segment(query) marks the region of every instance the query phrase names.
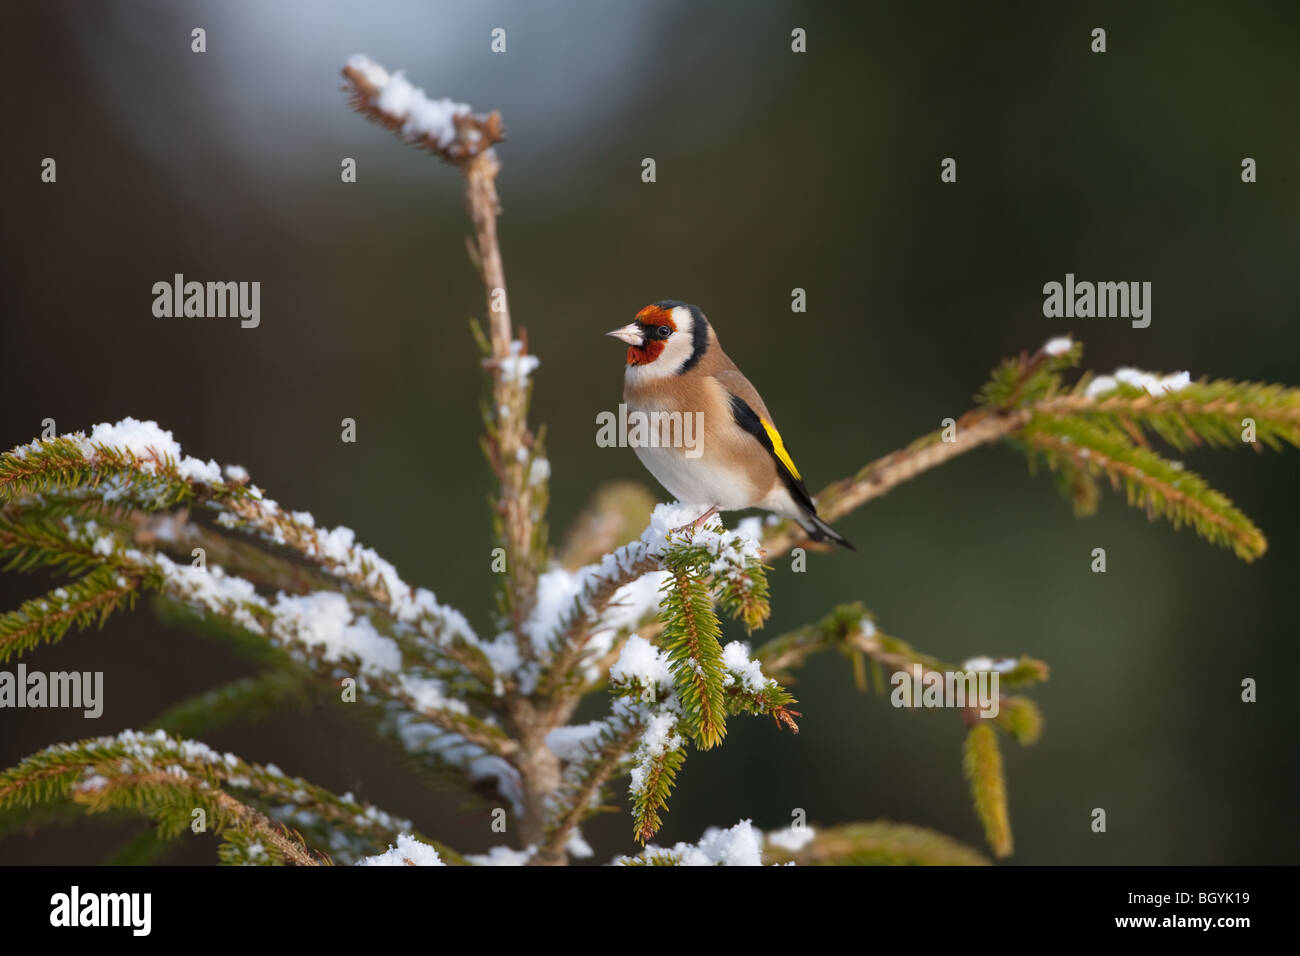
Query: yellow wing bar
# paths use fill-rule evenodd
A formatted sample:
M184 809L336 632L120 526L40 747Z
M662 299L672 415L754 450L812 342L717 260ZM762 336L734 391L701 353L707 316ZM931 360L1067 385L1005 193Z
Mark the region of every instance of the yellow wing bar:
M775 427L768 421L760 418L760 422L771 441L775 455L797 480L802 480L799 472L785 448L781 437Z

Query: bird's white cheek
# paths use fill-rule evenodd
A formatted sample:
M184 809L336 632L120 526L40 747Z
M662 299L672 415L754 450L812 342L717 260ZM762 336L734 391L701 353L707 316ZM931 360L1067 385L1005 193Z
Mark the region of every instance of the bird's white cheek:
M668 377L672 374L671 366L665 361L666 356L662 355L655 362L645 365L628 366L625 375L625 381L628 386L635 387L640 387L648 383Z

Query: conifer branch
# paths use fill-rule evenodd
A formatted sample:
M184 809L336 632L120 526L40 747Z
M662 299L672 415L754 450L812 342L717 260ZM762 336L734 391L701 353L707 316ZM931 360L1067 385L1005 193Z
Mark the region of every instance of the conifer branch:
M829 523L850 513L869 501L883 496L900 485L960 455L1004 438L1016 432L1030 420L1032 414L1026 410L1007 412L989 412L974 409L956 420L956 441L943 443L939 430L924 436L905 448L882 457L866 465L852 476L829 485L816 495L819 514ZM764 536L762 548L769 559L788 551L807 537L794 523L786 521L773 526Z
M188 465L194 460L179 462L163 449L148 449L139 454L128 448L116 448L79 435L67 435L33 442L0 455L0 503L57 492L76 492L91 493L108 502L127 500L146 510L159 510L177 505L194 497L193 485L180 472L183 464L189 474L199 473Z
M629 754L645 731L644 715L636 709L618 708L614 714L564 771L564 784L556 796L558 812L548 824L545 838L535 857L539 863L558 862L570 836L582 821L597 811L596 804L609 780L630 762Z
M1018 695L1011 695L1001 698L998 716L994 718L998 727L1022 745L1034 744L1042 734L1043 718L1040 710L1034 700Z
M251 677L235 680L175 704L148 724L146 731L162 730L170 735L185 738L195 738L232 723L254 723L272 714L289 709L305 710L311 701L298 674L287 670L271 670Z
M635 838L644 845L662 826L661 812L667 810L667 802L685 760L685 737L690 731L686 721L671 707L661 707L651 712L645 722L646 728L641 736L635 753L631 776L633 830Z
M49 507L29 497L42 489L46 496L77 495L82 507L94 502L157 509L192 500L218 512L226 527L252 532L268 544L288 547L333 577L347 582L394 626L398 640L407 632L418 636L432 656L445 658L479 682L483 693L490 693L496 679L491 666L463 615L439 604L431 593L404 583L393 566L372 550L358 545L350 528L318 529L310 514L290 512L268 498L244 477L222 481L220 467L181 454L171 435L152 424L127 419L114 426L98 426L93 434L112 438L123 431L122 446L87 438L81 432L33 442L0 456L0 556L25 569L37 563L74 568L96 563L124 564L113 559L124 543L98 534L95 523L83 518L75 529L66 513L60 521L44 516ZM162 528L157 522L143 527L134 523L142 545ZM126 524L119 513L104 515L121 528ZM169 526L167 533L175 537L180 531Z
M794 718L802 715L790 706L798 702L778 681L765 675L760 661L750 658L748 646L734 640L723 649L723 660L727 675L725 681L725 698L728 715L746 714L772 716L779 728L787 729L796 734L800 731Z
M593 636L609 628L606 616L616 604L616 599L622 590L660 569L660 555L647 549L638 541L617 549L604 562L580 570L577 575L588 580L567 615L561 619L559 631L550 643L552 656L547 660L537 692L546 697L565 690L575 699L584 682L581 669L591 647ZM614 625L613 641L619 639L618 631L630 632L640 621L635 619L629 627L625 621ZM654 613L654 609L630 602L634 617ZM601 647L604 652L617 654L617 647Z
M725 673L722 660L721 628L713 608L713 597L706 578L699 571L700 558L693 548L681 547L669 550L664 559L671 578L664 585L661 618L665 626L660 640L668 654L676 691L681 703L687 731L701 749L709 749L721 743L726 732Z
M150 735L127 730L120 735L57 745L38 752L0 775L0 808L73 800L92 814L112 809L128 809L143 813L158 822L162 836L170 838L187 831L195 808L208 812L210 828L219 832L232 827L247 840L267 839L269 852L295 863L317 863L297 836L247 801L237 799L222 788L240 789L257 801L283 805L327 819L335 827L353 832L375 844L394 839L398 831L409 832L410 824L348 797L340 798L305 780L285 776L278 768L247 763L231 754L221 755L199 742L170 737L161 731Z
M1219 380L1190 383L1174 391L1154 395L1141 386L1117 381L1113 388L1090 395L1086 388L1097 380L1085 376L1071 393L1039 402L1033 407L1037 416L1067 417L1082 416L1091 421L1129 420L1145 428L1179 451L1187 451L1204 444L1213 448L1251 447L1281 450L1285 444L1300 448L1300 389L1268 384ZM1243 441L1243 419L1251 419L1256 425L1256 443Z
M996 735L992 727L977 718L966 734L963 763L966 776L969 781L976 811L983 824L987 840L995 855L999 857L1009 856L1013 850L1013 842L1007 806L1006 790L1001 756Z
M918 665L922 674L969 669L920 652L907 643L880 630L871 613L859 601L837 606L818 623L800 628L772 639L755 650L752 657L769 673L782 683L793 682L793 670L803 665L809 657L826 650L835 650L847 657L860 653L891 672L901 671L910 675ZM1000 685L1008 688L1025 687L1047 680L1049 672L1048 664L1025 655L1013 661L1009 660L998 669Z
M709 828L697 843L679 842L671 848L647 846L635 857L619 856L612 863L617 866L762 866L763 834L754 828L750 820L744 820L729 829Z
M573 522L557 552L555 560L558 565L575 572L585 565L599 561L607 554L637 539L643 529L647 526L656 503L654 496L643 485L630 481L613 481L598 487L591 502Z
M506 138L499 114L475 115L466 105L431 100L399 74L393 74L364 57L354 56L343 69L353 105L363 114L457 167L465 175L467 207L474 227L472 255L484 287L489 324L484 365L492 379L490 404L485 405L487 455L500 483L495 503L496 525L508 559L503 598L522 657L530 657L533 649L522 633L535 596L536 574L545 549L544 528L539 521L544 508L545 480L537 481L529 457L535 441L527 426L528 375L537 360L526 353L526 340L514 338L496 222L501 209L495 183L500 166L493 146Z
M1198 475L1166 460L1148 449L1136 445L1126 435L1077 419L1036 420L1025 431L1024 440L1031 450L1041 453L1054 469L1065 459L1077 471L1107 476L1116 490L1124 486L1129 504L1142 508L1150 518L1165 517L1177 528L1188 523L1206 540L1230 548L1247 563L1263 555L1268 543L1261 531L1224 496L1213 489Z
M1221 380L1192 383L1186 373L1161 377L1128 368L1104 377L1083 376L1071 389L1064 384L1062 372L1080 362L1082 346L1059 338L1032 354L1026 353L1000 364L978 395L980 406L957 418L946 442L942 430L922 437L908 447L871 462L853 476L831 484L816 496L821 516L831 522L914 477L969 450L1006 438L1047 458L1079 515L1092 514L1097 504L1096 476L1104 471L1116 486L1127 485L1129 502L1156 516L1167 516L1176 525L1191 523L1205 539L1232 548L1242 560L1251 561L1267 549L1263 534L1225 498L1196 476L1150 452L1145 432L1162 439L1176 449L1187 450L1202 444L1219 449L1251 442L1242 438L1249 418L1259 443L1276 450L1287 444L1300 448L1300 388ZM769 557L783 553L804 539L802 531L789 520L769 529L762 546ZM1091 457L1061 440L1082 442Z
M538 691L544 695L560 694L561 705L572 702L601 680L621 650L621 641L633 632L658 633L662 624L660 593L668 580L666 556L673 548L691 548L689 558L706 576L715 599L751 631L764 623L770 611L765 569L756 541L741 532L723 530L717 518L687 536L675 535L673 530L688 520L689 507L663 505L655 508L649 525L639 538L614 550L599 562L580 568L574 575L578 583L577 596L561 621L557 634L548 641L549 655L543 655L544 670ZM647 627L656 615L661 623Z
M493 146L505 138L499 114L475 115L466 105L431 100L399 74L391 74L365 57L354 56L344 69L353 105L365 115L453 164L464 174L467 206L475 230L469 248L483 285L488 318L488 334L473 326L485 356L483 365L490 379L488 399L483 403L484 453L497 478L498 488L493 500L493 529L507 561L499 601L520 662L531 662L537 649L526 628L537 598L538 574L546 559L547 538L544 518L549 470L540 436L534 436L527 424L530 392L529 377L539 360L528 354L526 333L514 337L496 221L501 210L495 183L500 166ZM559 767L539 741L573 704L565 700L553 708L540 708L516 694L515 680L502 679L498 685L506 699L501 703L523 745L522 778L528 809L523 825L525 843L535 843L542 837L543 817L541 810L559 779Z
M16 503L10 503L0 510L0 560L4 561L4 571L30 572L42 568L74 574L101 567L111 555L95 549L96 540L93 535L85 539L73 540L69 534L69 518L65 514L60 521L37 507L26 513ZM99 527L91 521L85 521L84 526L92 532Z
M140 579L118 573L110 568L100 568L43 596L26 601L17 610L0 614L0 663L30 650L42 643L57 643L72 628L88 629L93 626L101 627L108 617L119 608L133 606Z
M874 865L973 866L989 865L987 859L971 848L935 831L912 825L881 820L817 829L811 840L798 850L791 851L778 846L770 839L764 844L763 859L766 864L781 864L793 862L799 865L870 866Z

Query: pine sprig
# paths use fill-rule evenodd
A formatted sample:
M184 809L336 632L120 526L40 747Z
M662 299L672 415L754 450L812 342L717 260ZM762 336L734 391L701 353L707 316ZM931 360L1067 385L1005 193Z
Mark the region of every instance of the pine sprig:
M309 706L311 699L304 689L302 676L289 670L272 670L255 676L238 679L182 701L168 709L148 725L147 730L162 730L171 735L188 738L201 737L218 728L235 723L254 723L272 714L295 708L303 711Z
M1082 344L1072 341L1065 349L1050 352L1046 347L1032 354L1022 352L1019 356L1005 361L995 368L989 381L976 396L978 404L985 408L1007 411L1041 402L1059 393L1063 387L1061 372L1078 364L1082 357Z
M664 555L663 563L670 576L663 586L660 618L664 626L660 642L668 654L676 692L682 706L686 730L702 750L720 744L726 732L726 672L722 662L721 628L713 606L713 595L706 566L711 557L707 549L697 545L683 544L672 548Z
M267 816L276 807L292 820L295 814L326 822L335 834L348 833L362 840L368 851L383 847L401 832L411 832L410 824L349 797L339 797L303 779L288 777L272 765L249 764L231 754L219 754L199 742L171 737L161 731L151 734L127 731L119 735L57 745L38 752L0 775L0 808L74 801L91 813L128 809L154 819L163 838L171 839L189 830L197 808L208 814L207 828L219 832L231 826L253 838L269 839L280 856L292 862L315 862L300 839ZM233 797L229 790L242 792L242 798Z
M652 714L646 721L646 726L634 755L635 764L631 771L632 814L634 837L644 845L662 826L661 813L667 809L667 801L675 785L677 775L685 761L684 735L690 732L688 725L673 709L665 707Z
M65 493L86 490L111 500L127 500L145 510L161 510L193 498L194 491L190 483L180 476L175 460L164 454L137 455L129 450L90 442L82 436L73 435L44 439L0 455L0 502L55 492Z
M595 813L607 782L620 770L632 762L631 754L645 730L645 708L624 706L626 701L616 700L615 711L590 743L585 746L581 758L572 761L565 769L564 779L554 813L547 826L545 839L539 850L539 857L550 861L565 845L570 835L583 820ZM666 803L667 790L660 792L660 799ZM651 824L646 818L637 827Z
M44 568L70 573L78 573L105 564L109 555L95 549L93 534L89 539L75 540L69 536L71 516L65 515L60 519L49 516L34 508L29 512L20 510L11 505L5 512L0 512L0 560L4 561L4 570L24 573ZM82 527L97 528L96 524L86 521ZM6 515L11 511L17 517L11 518Z
M1019 743L1023 745L1034 744L1041 736L1043 724L1043 716L1036 703L1030 699L1019 695L1005 696L1000 701L999 712L994 719L998 727L1007 733Z
M773 680L770 685L758 691L752 691L739 684L729 687L726 694L727 713L732 716L741 714L772 716L779 727L788 729L797 734L799 730L794 718L802 716L800 712L792 709L791 705L797 703L797 699Z
M764 566L759 560L743 556L723 573L715 572L716 590L718 603L732 618L741 620L748 634L761 627L770 615L769 589Z
M1261 444L1276 451L1287 445L1300 448L1300 389L1271 384L1218 380L1190 383L1172 391L1153 395L1145 388L1126 382L1117 382L1113 389L1090 396L1085 392L1089 379L1082 379L1071 394L1044 401L1035 406L1035 414L1057 417L1081 417L1094 422L1099 420L1126 421L1142 427L1179 451L1187 451L1203 445L1213 448L1231 448L1251 445L1243 436L1247 418L1254 422L1257 451Z
M441 616L429 601L417 601L405 618L394 619L394 609L365 603L361 609L350 608L344 595L338 595L330 614L342 613L364 636L358 649L341 649L321 642L314 615L321 609L318 602L303 610L290 596L278 595L274 603L258 594L252 583L213 565L202 567L178 564L162 554L123 549L114 544L101 550L107 566L87 577L81 589L69 586L80 602L65 608L56 591L0 618L0 659L31 648L42 640L59 639L74 625L93 623L95 614L133 596L136 591L155 590L199 613L217 616L282 648L322 676L337 680L340 663L347 663L364 687L406 704L412 712L433 721L493 753L504 754L513 743L499 727L470 712L465 702L445 695L445 682L423 665L428 653L449 644L410 643L412 623ZM101 554L96 528L67 516L49 527L57 530L69 547L95 540L94 553ZM389 663L373 657L378 636L376 621L387 628L402 661ZM444 658L451 673L472 680L455 662ZM449 630L472 647L453 617ZM131 589L124 599L111 589Z
M727 672L726 703L729 717L740 714L772 716L779 728L788 729L797 734L800 730L794 718L802 715L791 707L797 701L780 683L764 674L760 662L750 659L747 646L739 642L732 642L724 648L723 659Z
M99 568L40 597L26 601L16 610L0 614L0 663L43 644L59 642L72 628L87 629L101 626L114 611L134 605L143 576L122 574L111 568Z
M975 809L984 827L986 838L995 855L999 857L1009 856L1013 850L1013 841L1009 818L1002 760L996 734L992 727L976 718L977 722L968 730L964 745L964 771L970 785Z
M975 866L988 865L988 860L975 850L938 832L922 827L882 820L817 829L807 845L796 851L785 850L770 841L765 844L763 856L765 864L796 863L800 865L831 866Z
M1133 442L1118 426L1072 418L1036 418L1024 431L1024 442L1031 452L1041 455L1050 467L1057 468L1063 461L1094 476L1106 475L1115 489L1125 488L1128 503L1144 510L1150 518L1165 517L1176 529L1187 524L1208 541L1231 549L1247 563L1262 555L1268 545L1261 531L1242 513L1198 475Z
M106 738L50 748L28 758L0 776L0 806L25 805L71 799L93 814L113 810L132 810L154 819L163 838L172 838L184 832L196 817L204 819L204 827L220 833L232 827L266 840L275 850L276 861L312 865L319 861L297 840L258 811L220 790L224 759L194 743L126 734L118 738Z

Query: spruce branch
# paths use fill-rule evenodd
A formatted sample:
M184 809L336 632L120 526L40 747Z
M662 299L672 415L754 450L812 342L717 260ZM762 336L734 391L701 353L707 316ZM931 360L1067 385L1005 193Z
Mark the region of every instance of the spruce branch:
M676 546L688 545L716 600L751 631L762 624L769 612L766 570L757 542L743 532L723 530L717 517L684 537L674 530L695 516L689 506L663 505L655 507L649 524L638 539L619 547L599 561L574 572L576 596L554 635L546 640L539 694L558 695L559 706L570 704L601 680L620 652L622 640L633 633L657 634L662 622L660 593L670 579L664 556ZM661 624L650 623L658 616Z
M646 486L630 481L613 481L598 487L591 501L573 522L557 552L555 560L558 565L574 572L590 563L598 561L605 555L637 539L650 520L656 501Z
M191 462L179 462L164 449L147 448L140 452L105 444L80 434L35 441L0 455L0 503L56 492L91 492L109 503L125 500L147 510L158 510L174 506L194 496L193 485L180 471ZM186 467L186 473L194 474L196 470Z
M527 460L535 439L527 427L528 375L537 360L526 353L526 339L515 340L496 225L501 206L495 184L500 165L493 147L506 138L499 113L476 115L465 104L430 100L399 73L394 75L364 56L353 56L343 70L352 104L364 115L460 169L465 178L467 207L474 227L472 257L480 272L489 319L484 366L491 375L491 399L484 412L489 424L486 451L500 483L494 506L502 543L508 559L504 603L513 621L520 655L530 657L533 649L521 632L535 597L536 575L544 550L544 533L539 522L545 481L534 481L534 470Z
M738 641L732 641L723 650L723 662L727 673L725 683L725 698L728 715L746 714L771 716L779 728L787 729L796 734L800 731L794 718L802 715L790 707L798 701L776 680L765 675L760 661L750 658L748 646Z
M254 534L263 544L286 547L350 588L350 597L368 600L367 609L388 618L396 640L421 644L425 660L445 660L478 683L481 695L490 695L497 678L482 647L462 614L438 603L432 592L405 584L391 563L356 542L351 528L319 529L310 514L284 509L243 476L219 481L220 467L183 455L171 436L152 423L127 419L113 426L97 425L89 439L81 432L33 442L0 456L0 555L22 569L41 564L75 569L97 563L123 568L131 562L122 556L140 551L127 547L124 530L148 553L159 544L198 534L174 519L141 521L120 508L158 509L192 501L216 513L224 527ZM79 514L94 500L113 509L98 515L110 534L100 535L97 523ZM46 498L75 495L76 501L60 500L61 517L51 518L49 503L30 495L42 487ZM247 550L232 546L223 551L263 570L266 565L249 558Z
M290 709L305 710L311 702L300 674L289 670L272 670L250 677L235 680L175 704L157 717L146 727L147 731L162 730L170 735L186 738L195 738L232 723L254 723L272 714Z
M872 613L860 602L851 602L836 607L817 623L799 628L769 640L754 651L753 656L766 672L782 683L794 682L793 670L804 664L810 657L823 651L834 650L851 659L854 654L861 654L890 673L902 672L910 676L920 666L922 675L939 672L979 670L973 661L960 666L918 651L906 642L880 630ZM1009 688L1026 687L1048 680L1048 664L1026 655L1016 659L1007 659L998 667L999 685Z
M1113 388L1089 394L1086 387L1096 381L1084 378L1071 393L1040 402L1034 408L1038 416L1068 417L1081 416L1093 421L1119 419L1134 422L1181 452L1205 445L1212 448L1254 447L1258 452L1262 445L1279 452L1285 445L1300 447L1300 390L1272 384L1218 380L1189 383L1175 391L1154 394L1137 385L1117 381ZM1251 419L1256 425L1256 443L1243 441L1243 419Z
M1035 743L1042 734L1043 718L1040 710L1034 701L1021 695L1011 695L1002 698L996 720L998 726L1023 746Z
M938 832L917 826L881 820L816 829L811 840L797 850L791 851L779 846L770 837L764 845L763 858L767 864L795 863L799 865L828 866L916 865L929 866L949 866L988 865L988 861L975 850Z
M648 845L635 857L621 856L612 861L614 866L757 866L762 864L763 833L754 828L750 820L744 820L729 829L709 828L697 843L678 842L671 849Z
M686 730L701 749L709 749L721 743L726 731L726 673L722 661L721 628L713 608L713 595L706 576L699 568L709 556L696 547L685 545L669 549L663 560L670 577L664 587L660 614L664 627L660 640L668 655L677 695L681 702Z
M881 497L900 485L958 456L1011 435L1024 426L1032 416L1028 410L1021 409L1009 412L970 411L956 420L956 441L943 442L940 430L924 436L905 448L870 462L853 475L827 486L816 497L819 514L829 523L850 513L869 501ZM792 522L786 521L773 526L764 536L762 548L769 559L786 552L805 538L804 533Z
M249 840L263 840L273 859L303 864L320 862L298 835L268 815L275 808L291 807L294 813L328 821L334 831L352 833L368 847L381 846L403 832L410 832L410 824L347 796L341 797L300 778L289 777L274 766L248 763L231 754L220 754L200 742L172 737L161 731L149 735L129 730L118 735L56 745L32 755L0 775L0 808L34 805L71 800L92 813L126 809L154 818L163 837L172 838L189 829L195 808L208 812L209 828L220 832L231 827ZM227 790L239 791L243 796L237 798Z
M638 635L628 641L615 665L610 670L610 690L615 694L614 713L595 740L597 748L616 739L617 745L608 756L618 759L627 748L625 733L635 726L638 735L631 755L630 790L632 796L634 833L643 844L659 830L676 777L684 764L686 742L696 733L682 694L690 689L682 687L671 647L656 647ZM722 707L730 714L765 714L773 717L778 726L798 731L794 718L800 715L789 706L795 701L776 681L766 676L758 662L750 658L746 645L731 641L719 656L722 670ZM581 752L576 764L580 768L589 755Z
M606 784L621 770L627 768L631 761L630 754L645 730L645 712L639 708L619 706L617 699L614 714L600 725L598 730L571 754L563 775L564 780L554 802L557 812L548 823L545 838L536 855L537 863L558 862L571 835L583 820L598 811L598 804Z
M1055 339L1037 351L1002 362L978 395L979 406L958 417L947 441L942 430L925 435L906 448L869 463L852 476L831 484L816 496L822 517L831 522L916 476L967 451L1003 439L1037 454L1047 459L1079 516L1094 513L1098 499L1097 476L1103 473L1128 489L1129 502L1179 524L1190 522L1205 539L1232 548L1242 560L1252 561L1267 548L1262 533L1224 497L1189 472L1181 472L1149 449L1147 435L1158 437L1180 451L1203 445L1218 449L1251 442L1242 439L1248 418L1254 423L1257 442L1276 450L1288 444L1300 448L1300 388L1223 380L1192 382L1185 373L1163 377L1123 368L1113 376L1083 376L1072 388L1064 383L1063 372L1081 361L1082 346L1068 339ZM801 530L788 520L770 529L762 544L769 558L786 551L802 540ZM1092 458L1060 440L1088 437L1098 446Z
M404 704L411 712L498 756L510 756L519 747L501 728L472 712L464 701L448 696L445 682L429 674L415 661L403 656L399 643L377 633L371 620L352 612L343 596L320 592L303 598L279 594L273 602L258 595L249 582L224 573L219 566L200 568L178 565L162 555L122 557L123 567L132 569L144 583L195 611L218 615L237 626L289 651L293 658L332 680L340 676L339 664L347 665L360 686Z
M617 549L600 562L581 569L576 573L578 592L567 614L562 617L556 634L547 641L549 649L537 690L541 696L551 696L564 692L570 700L577 700L584 686L602 679L608 665L597 668L595 673L584 676L594 652L597 657L617 652L617 641L639 627L643 619L657 612L658 591L664 576L651 579L655 595L653 603L644 600L644 596L628 593L636 583L661 570L660 554L639 539ZM598 640L601 634L609 637L608 643Z
M997 857L1008 857L1013 851L1013 842L1007 806L1006 790L1001 756L996 734L992 726L976 718L966 734L963 765L969 782L976 811L984 827L987 841Z
M22 604L17 610L0 614L0 663L30 650L42 643L57 643L73 628L101 627L114 610L131 607L137 596L141 578L119 573L111 568L99 568L78 579Z
M633 828L635 838L644 845L662 826L661 813L667 810L667 802L685 760L685 738L691 730L673 707L662 707L651 712L646 719L644 730L634 754L634 765L631 770L631 781Z
M506 755L514 745L501 729L470 713L464 703L443 693L444 682L421 666L428 650L453 648L473 654L447 657L452 665L471 658L488 668L487 658L461 616L437 604L430 592L409 588L383 558L356 545L348 528L318 534L309 515L300 514L274 526L281 541L290 540L285 529L303 531L292 538L301 553L318 557L337 573L371 582L371 587L353 594L365 604L361 611L350 608L347 596L321 593L300 597L279 593L273 603L257 593L252 583L215 565L195 567L177 564L162 554L129 547L122 537L70 512L56 522L38 513L29 527L11 501L0 552L14 560L78 566L98 561L102 569L0 618L0 656L24 651L44 640L59 640L72 625L87 625L140 590L157 590L199 612L218 615L247 631L290 649L324 676L333 676L338 661L353 661L365 686L408 704L417 713L493 753ZM143 455L94 442L94 455L121 458L125 468L139 468L148 462L177 469L193 461L147 449ZM9 458L46 465L44 448L53 442L62 464L86 442L83 436L75 435L29 445ZM285 512L255 488L240 486L256 503L256 514L273 517ZM319 627L320 612L340 622L342 633ZM382 617L391 637L377 635L375 621ZM181 486L192 488L187 478L176 477ZM472 676L453 667L453 675ZM414 633L426 639L412 644Z
M1036 419L1024 430L1024 441L1030 450L1041 454L1051 468L1059 468L1062 461L1068 461L1074 469L1094 475L1105 475L1116 490L1124 486L1128 503L1144 510L1150 518L1165 517L1177 528L1189 524L1205 540L1231 548L1243 561L1251 562L1263 554L1268 545L1261 531L1223 495L1215 490L1198 475L1138 445L1120 431L1075 418Z
M999 695L997 716L986 721L969 705L960 712L968 729L963 766L972 789L976 809L996 856L1007 856L1011 851L1010 825L1006 807L1006 789L994 726L1026 745L1036 742L1041 733L1042 716L1034 702L1022 696L1001 694L1004 689L1030 686L1048 678L1048 665L1027 656L1001 661L997 667ZM914 650L910 645L879 630L872 615L859 603L840 605L819 622L773 639L756 650L754 656L767 671L790 681L789 672L805 663L811 655L832 649L848 656L863 655L883 672L876 689L883 693L883 673L903 673L909 680L936 677L942 686L945 673L989 669L992 662L972 660L958 667Z
M84 520L84 526L93 533L85 539L74 540L69 534L69 514L55 519L47 510L34 508L26 513L17 503L10 503L0 510L0 560L4 561L4 571L28 572L45 569L74 574L102 567L111 559L112 534L104 540L109 549L107 555L104 548L96 549L98 524L90 520Z
M543 456L541 436L534 436L527 424L530 393L529 377L539 360L528 354L526 332L515 338L496 223L501 210L495 182L500 166L493 146L505 138L499 114L475 115L469 107L445 100L433 101L398 74L392 74L363 56L354 56L344 69L353 105L371 118L457 167L464 174L467 207L475 231L468 247L483 284L488 318L487 334L472 326L484 353L483 366L489 378L489 395L483 406L485 455L497 478L497 491L493 499L493 527L507 562L499 601L520 661L531 662L538 649L525 628L537 598L538 576L547 556L545 513L549 465ZM559 765L540 742L547 731L571 713L571 700L542 708L514 693L513 682L502 681L503 707L521 742L521 767L527 810L522 826L524 842L534 844L542 838L545 823L543 808L559 781Z

